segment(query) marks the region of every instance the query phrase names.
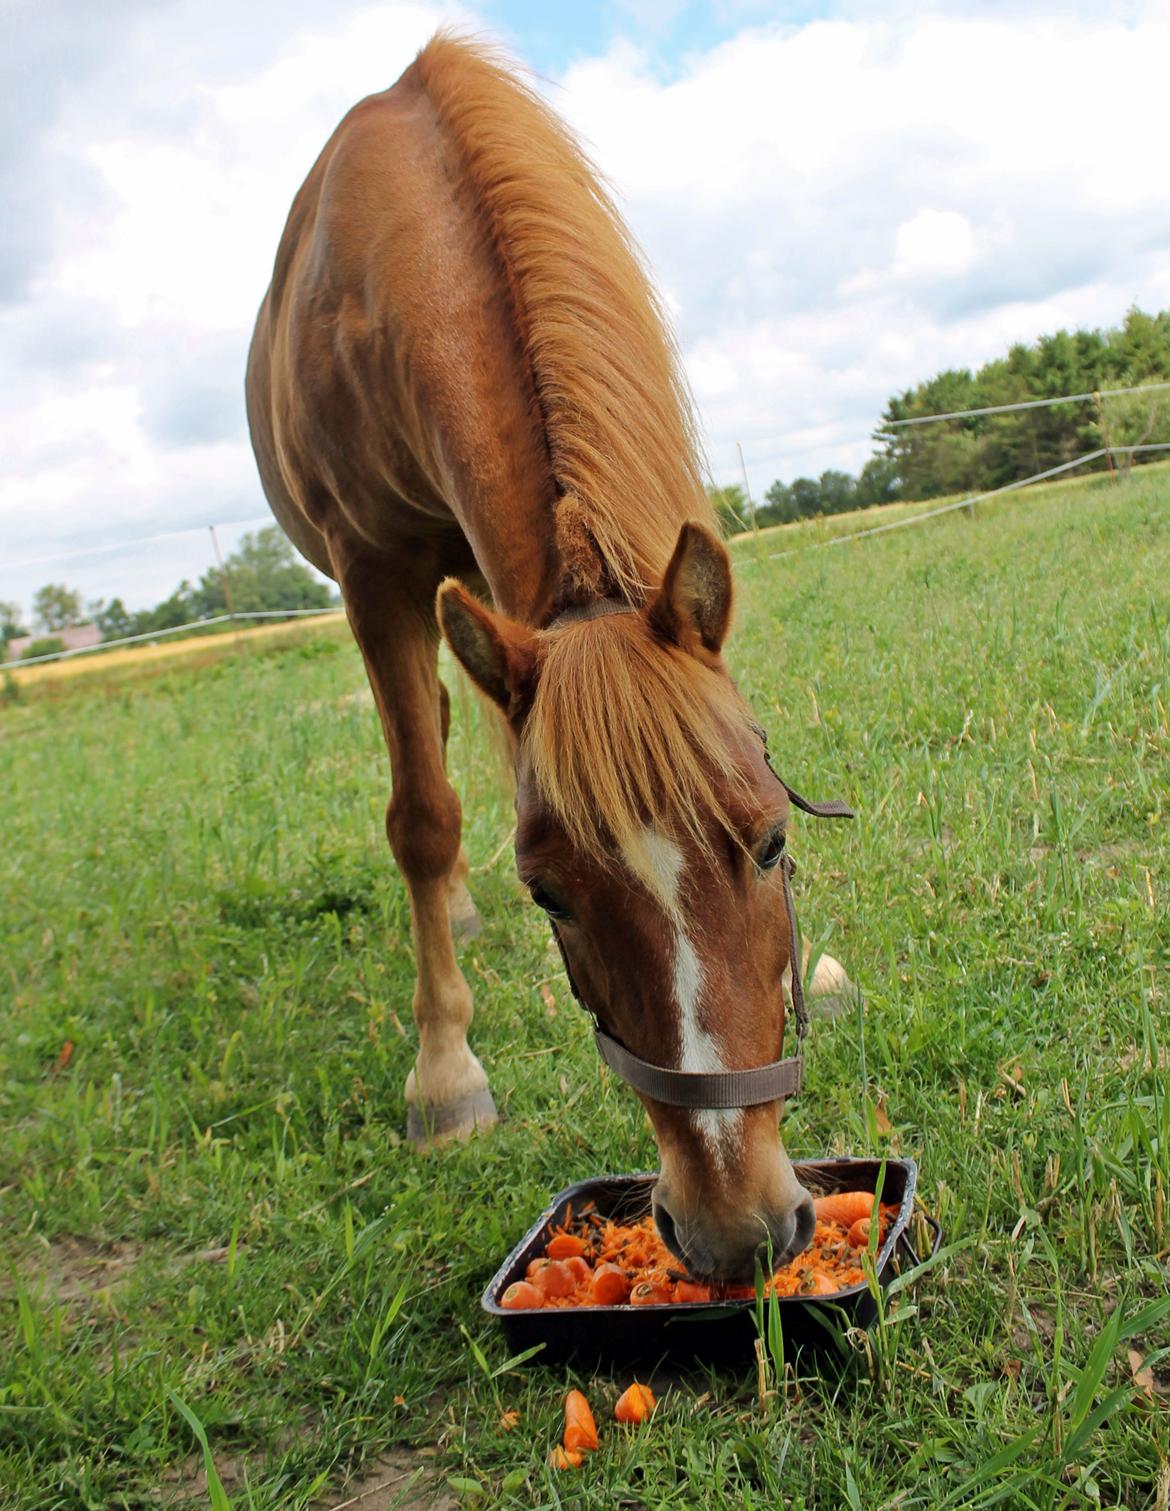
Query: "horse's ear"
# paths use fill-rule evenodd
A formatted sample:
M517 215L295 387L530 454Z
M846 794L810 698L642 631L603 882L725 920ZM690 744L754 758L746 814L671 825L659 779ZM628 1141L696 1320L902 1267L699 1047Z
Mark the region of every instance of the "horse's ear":
M704 649L718 655L726 638L730 622L733 594L729 556L723 544L704 526L691 522L683 526L659 591L648 609L649 622L657 632L686 649L696 637Z
M479 689L513 719L520 717L528 702L535 671L534 639L528 630L487 608L455 579L448 579L440 585L437 597L437 616L442 633L453 654Z

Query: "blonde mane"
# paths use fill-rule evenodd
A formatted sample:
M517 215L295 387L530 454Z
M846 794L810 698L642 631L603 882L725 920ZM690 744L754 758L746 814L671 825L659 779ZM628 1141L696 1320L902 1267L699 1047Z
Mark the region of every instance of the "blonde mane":
M706 851L711 846L711 820L733 838L737 834L729 803L743 782L728 764L727 741L736 728L751 722L750 714L730 679L685 652L663 644L638 613L596 619L542 636L542 667L521 741L540 790L577 848L602 863L629 849L648 823L663 819Z
M636 604L661 580L682 524L691 518L716 527L701 481L695 423L678 357L637 250L593 167L561 121L492 49L440 32L417 57L421 78L441 122L459 153L513 299L520 341L530 364L557 494L553 529L564 573L559 595L562 605L616 592Z

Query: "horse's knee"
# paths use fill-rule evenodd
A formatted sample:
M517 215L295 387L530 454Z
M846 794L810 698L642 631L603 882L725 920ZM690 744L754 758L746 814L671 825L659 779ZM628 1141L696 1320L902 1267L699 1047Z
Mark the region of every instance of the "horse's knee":
M459 856L461 828L461 807L454 789L445 781L424 787L396 788L387 808L385 830L397 863L408 883L433 881L448 878Z

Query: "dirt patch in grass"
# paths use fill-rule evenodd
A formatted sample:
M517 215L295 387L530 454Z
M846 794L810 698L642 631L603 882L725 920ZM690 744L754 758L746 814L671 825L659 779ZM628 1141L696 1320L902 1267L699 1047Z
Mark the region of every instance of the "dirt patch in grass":
M450 1511L459 1504L458 1498L437 1484L432 1449L393 1448L386 1451L365 1465L359 1475L341 1489L330 1493L318 1503L319 1511L392 1511Z
M143 1245L129 1241L100 1244L88 1238L67 1235L39 1245L18 1268L16 1281L0 1280L0 1296L11 1294L17 1285L32 1287L56 1302L65 1303L83 1300L124 1283L145 1253Z

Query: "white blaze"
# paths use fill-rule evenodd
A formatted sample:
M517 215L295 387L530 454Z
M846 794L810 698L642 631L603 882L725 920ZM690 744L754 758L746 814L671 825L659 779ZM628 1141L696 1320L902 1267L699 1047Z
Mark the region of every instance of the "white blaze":
M630 870L641 879L665 910L672 928L672 987L678 1011L680 1054L679 1070L694 1073L719 1073L728 1069L715 1039L701 1026L700 1013L705 986L703 967L687 930L681 906L680 885L684 864L682 850L672 839L647 826L636 844L628 847L624 857ZM718 1162L726 1165L740 1138L740 1112L735 1109L700 1109L689 1114L697 1130Z

